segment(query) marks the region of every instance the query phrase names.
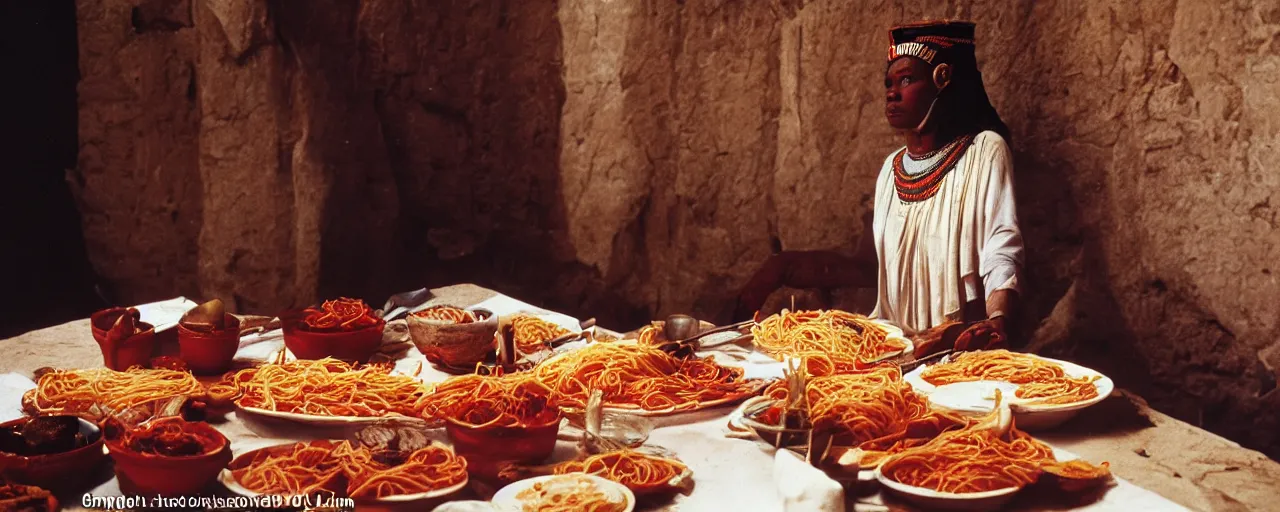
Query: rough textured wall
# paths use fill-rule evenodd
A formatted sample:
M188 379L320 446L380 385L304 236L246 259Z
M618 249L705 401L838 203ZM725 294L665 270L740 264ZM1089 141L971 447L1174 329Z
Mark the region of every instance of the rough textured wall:
M1113 2L953 1L925 7L885 1L563 0L559 2L370 0L313 8L291 1L79 1L81 52L81 204L95 265L132 300L189 292L233 300L243 310L267 311L341 293L380 300L391 291L456 281L475 281L547 305L629 328L652 315L686 312L721 318L750 273L774 249L851 249L870 204L873 179L885 155L901 144L883 121L881 76L887 27L897 21L949 16L978 21L979 55L992 100L1012 129L1020 212L1028 247L1028 318L1036 328L1032 347L1094 364L1178 416L1280 456L1275 369L1280 362L1276 267L1280 238L1272 195L1280 178L1265 164L1279 156L1280 2L1152 1L1120 5Z

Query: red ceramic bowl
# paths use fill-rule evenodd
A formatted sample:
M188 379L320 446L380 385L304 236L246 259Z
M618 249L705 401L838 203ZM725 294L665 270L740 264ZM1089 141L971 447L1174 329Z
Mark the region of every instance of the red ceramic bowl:
M106 456L103 450L103 436L100 428L92 422L79 418L80 432L92 441L85 446L65 452L46 455L26 456L0 452L0 477L17 483L40 487L55 492L81 490L89 478L95 475L96 468L102 463ZM0 428L20 426L29 421L29 416L0 424Z
M219 375L230 369L234 357L238 349L240 324L239 320L231 314L225 314L225 326L223 330L207 333L190 330L179 324L178 329L178 338L180 350L180 356L193 373L200 375Z
M316 360L331 357L349 362L364 363L377 353L381 345L386 320L379 319L378 323L369 327L353 331L328 333L306 331L300 327L300 321L285 322L283 329L285 344L297 359Z
M192 456L169 456L139 453L126 448L115 439L107 443L110 456L114 462L116 475L122 492L132 494L174 496L198 494L217 478L218 474L233 459L229 440L207 423L189 422L186 428L212 437L220 441L220 446L210 453Z
M143 331L121 342L112 354L105 343L107 331L113 326L117 319L126 312L126 308L115 307L99 311L91 315L92 334L102 350L105 366L110 369L120 371L126 370L133 366L146 366L150 360L155 347L155 335L154 328L151 324L144 322L138 322L138 327Z
M498 473L506 463L518 463L524 465L537 465L549 458L555 449L561 418L557 416L545 424L516 427L494 426L477 427L458 422L452 419L446 419L445 428L456 453L467 460L469 473L480 479L496 481Z

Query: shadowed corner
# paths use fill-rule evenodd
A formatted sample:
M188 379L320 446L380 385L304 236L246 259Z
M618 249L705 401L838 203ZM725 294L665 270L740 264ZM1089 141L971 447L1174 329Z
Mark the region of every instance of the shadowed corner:
M1061 427L1061 431L1084 437L1096 436L1105 437L1135 432L1156 426L1127 392L1118 390L1105 400L1084 410Z

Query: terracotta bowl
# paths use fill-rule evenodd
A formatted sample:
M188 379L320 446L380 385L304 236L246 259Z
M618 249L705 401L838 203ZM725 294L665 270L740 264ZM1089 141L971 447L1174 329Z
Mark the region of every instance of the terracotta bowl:
M369 327L353 331L328 333L314 332L303 330L299 321L286 322L283 328L285 344L297 359L316 360L331 357L345 361L365 364L380 348L386 322L380 318L378 323Z
M214 428L206 423L193 422L188 424L189 428L197 430L220 440L221 445L210 453L192 456L166 456L154 454L141 454L128 449L114 440L106 444L115 466L115 471L122 493L132 494L174 496L198 494L216 479L221 470L233 459L229 440Z
M190 330L180 324L178 326L178 338L180 350L180 356L193 373L200 375L219 375L229 370L239 346L239 319L230 314L225 314L225 328L219 331L207 333Z
M411 340L431 363L459 367L473 366L489 359L496 352L495 335L498 327L496 315L487 310L477 309L471 311L480 319L476 322L465 324L454 324L424 319L411 314L406 318Z
M64 452L46 455L26 456L0 452L0 477L17 483L40 487L55 492L80 490L106 457L102 447L104 442L101 430L96 424L78 417L81 432L90 442L85 446ZM25 417L0 424L0 428L5 428L24 425L32 418Z
M143 331L119 343L116 349L114 361L105 344L107 330L111 328L117 319L126 312L126 308L117 307L99 311L91 315L91 324L93 336L103 353L104 365L113 370L122 371L134 366L146 366L151 358L155 348L155 337L154 326L145 322L138 322L138 327Z
M458 422L452 419L446 419L445 428L456 453L467 460L469 473L482 480L497 481L498 473L506 463L516 463L524 465L538 465L550 457L555 449L561 418L557 415L553 420L543 424L518 427L492 426L477 427Z

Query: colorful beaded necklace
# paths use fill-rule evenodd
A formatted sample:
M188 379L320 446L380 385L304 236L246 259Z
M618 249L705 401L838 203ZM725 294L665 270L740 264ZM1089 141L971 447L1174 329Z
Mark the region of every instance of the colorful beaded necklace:
M908 203L918 202L931 198L939 189L942 181L964 154L974 139L974 135L967 135L955 140L945 148L945 154L935 163L922 173L914 176L907 173L903 165L903 159L906 153L905 148L895 155L893 162L893 168L895 176L895 186L898 197L901 201Z

